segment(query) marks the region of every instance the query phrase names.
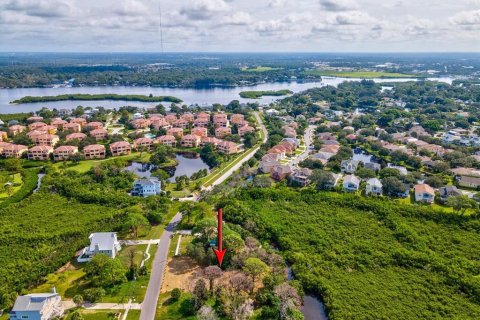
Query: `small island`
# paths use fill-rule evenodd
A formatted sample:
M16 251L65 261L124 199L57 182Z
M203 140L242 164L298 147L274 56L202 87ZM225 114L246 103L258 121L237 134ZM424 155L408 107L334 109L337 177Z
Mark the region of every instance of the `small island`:
M254 99L258 99L264 96L283 96L293 94L293 92L289 90L279 90L275 91L243 91L239 93L239 94L241 98Z
M29 103L48 102L65 101L69 100L76 101L74 100L85 101L110 100L123 101L150 102L165 102L180 103L183 101L177 97L169 96L137 95L129 95L107 94L62 94L64 95L48 96L26 96L17 100L10 102L13 104Z

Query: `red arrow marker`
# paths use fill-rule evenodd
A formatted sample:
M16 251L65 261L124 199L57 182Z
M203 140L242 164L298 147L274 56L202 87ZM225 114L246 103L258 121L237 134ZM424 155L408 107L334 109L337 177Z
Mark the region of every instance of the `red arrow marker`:
M223 209L219 208L217 217L218 221L218 228L217 226L218 234L218 242L217 240L218 250L214 248L213 249L213 250L217 258L218 264L220 268L227 249L222 249L222 210Z

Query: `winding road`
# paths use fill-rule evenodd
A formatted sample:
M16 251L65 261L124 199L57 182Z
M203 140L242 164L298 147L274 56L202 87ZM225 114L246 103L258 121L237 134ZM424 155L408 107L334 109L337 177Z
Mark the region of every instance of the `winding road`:
M141 306L141 311L140 320L153 320L155 316L158 300L163 280L163 276L166 265L171 239L175 231L175 229L182 217L180 211L172 219L165 229L160 239L155 257L153 262L152 269L145 298ZM223 182L234 172L239 169L242 165L253 157L260 147L259 146L254 149L246 156L215 181L210 188ZM268 138L268 132L258 112L255 112L254 115L264 135L262 143L266 142ZM198 201L198 197L194 197L190 198L186 198L186 200L194 201Z

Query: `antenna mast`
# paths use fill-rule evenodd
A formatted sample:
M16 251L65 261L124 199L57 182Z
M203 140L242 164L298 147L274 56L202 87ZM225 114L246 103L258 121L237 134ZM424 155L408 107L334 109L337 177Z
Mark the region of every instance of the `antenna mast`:
M160 37L161 51L162 55L164 53L163 36L162 16L161 3L161 1L159 0L158 4L159 14L159 27Z

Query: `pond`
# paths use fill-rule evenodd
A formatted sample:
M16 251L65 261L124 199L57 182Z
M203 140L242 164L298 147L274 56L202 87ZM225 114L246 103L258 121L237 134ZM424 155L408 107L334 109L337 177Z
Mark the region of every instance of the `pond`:
M192 174L204 169L207 169L207 171L210 171L209 166L199 157L194 157L182 155L176 155L176 159L178 163L176 167L174 175L167 180L170 182L175 182L175 178L179 176L185 175L191 177Z
M199 156L190 156L177 154L176 158L178 165L170 170L166 170L174 174L166 181L171 182L175 182L175 178L179 176L186 175L189 177L200 170L206 169L210 172L209 167ZM157 168L149 163L145 164L137 162L133 162L125 169L131 172L142 178L149 178L152 176L152 172Z
M305 295L303 298L303 305L301 309L305 320L328 320L325 309L325 307L322 301L316 297L311 295ZM288 266L286 271L287 273L287 277L290 281L294 279L294 275L292 270L290 266Z

